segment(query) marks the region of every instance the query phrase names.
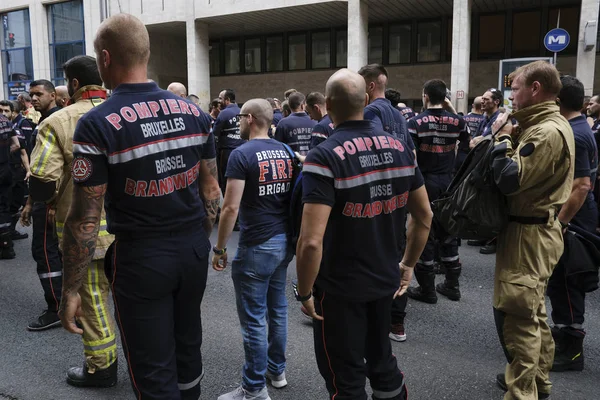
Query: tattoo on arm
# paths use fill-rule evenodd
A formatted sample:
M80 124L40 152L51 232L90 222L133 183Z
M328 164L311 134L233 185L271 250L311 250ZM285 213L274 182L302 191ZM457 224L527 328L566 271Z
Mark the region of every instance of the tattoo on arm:
M73 189L73 199L64 228L63 245L63 295L71 295L77 293L85 277L85 274L94 254L98 235L106 185L85 187L75 185Z
M216 220L220 202L220 189L218 185L218 177L216 159L207 159L204 163L203 162L205 171L203 179L200 182L200 194L203 199L207 217L204 224L204 228L209 235Z

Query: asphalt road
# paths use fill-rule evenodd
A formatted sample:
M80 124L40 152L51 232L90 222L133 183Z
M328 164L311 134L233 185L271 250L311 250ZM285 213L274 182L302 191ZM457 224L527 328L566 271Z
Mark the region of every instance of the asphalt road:
M480 255L477 248L464 246L459 250L464 268L461 283L463 297L460 302L452 302L442 297L435 306L410 301L406 323L408 341L392 344L401 369L405 372L411 400L439 399L458 400L502 400L503 393L494 383L496 374L503 371L505 360L496 336L491 304L494 257ZM60 329L34 333L26 330L27 323L41 312L45 305L30 251L30 239L16 242L17 259L0 261L0 399L23 400L70 400L89 399L118 400L134 398L126 371L125 359L120 349L119 384L109 389L73 389L65 383L66 368L83 363L81 339ZM242 342L235 308L233 286L229 272L218 273L210 269L202 310L204 330L203 354L206 372L202 385L202 399L213 399L239 385L243 357ZM288 344L287 388L281 390L269 389L272 400L325 400L327 396L322 379L318 373L314 357L310 322L302 316L289 287L288 298L290 304ZM587 299L585 353L586 361L584 372L552 373L554 400L596 400L600 398L600 293L594 292ZM295 276L295 264L291 263L288 273L289 281ZM236 244L232 241L229 247L232 254Z

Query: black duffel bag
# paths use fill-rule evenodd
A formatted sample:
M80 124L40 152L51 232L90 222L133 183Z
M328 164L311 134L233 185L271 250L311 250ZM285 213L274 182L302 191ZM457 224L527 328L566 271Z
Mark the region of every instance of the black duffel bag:
M470 152L464 162L447 189L438 199L432 202L435 223L452 236L467 240L490 240L496 237L508 222L508 210L505 197L495 185L491 168L491 154L494 147L494 140L492 134L477 144Z

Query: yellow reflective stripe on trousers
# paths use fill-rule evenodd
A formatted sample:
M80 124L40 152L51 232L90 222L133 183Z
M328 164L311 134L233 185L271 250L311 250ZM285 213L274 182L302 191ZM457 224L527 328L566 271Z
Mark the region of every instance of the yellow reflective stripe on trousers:
M94 311L106 338L113 336L113 333L111 332L109 324L107 323L106 316L107 314L102 300L102 296L98 289L98 278L99 280L98 263L95 261L93 261L88 269L88 280L91 297L93 303L93 307Z

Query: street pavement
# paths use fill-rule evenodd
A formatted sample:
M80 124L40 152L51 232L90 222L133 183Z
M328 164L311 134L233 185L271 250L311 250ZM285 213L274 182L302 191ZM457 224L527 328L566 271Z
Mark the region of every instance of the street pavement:
M495 375L503 371L505 360L497 338L492 313L494 257L480 255L477 248L464 246L460 250L463 272L461 279L462 299L457 303L440 296L437 305L432 305L409 301L406 325L408 340L403 343L391 342L400 367L404 371L411 400L501 400L504 393L495 385ZM16 242L17 259L0 261L0 400L78 400L89 399L112 400L134 399L126 369L126 362L119 344L119 384L109 389L75 389L64 383L67 367L83 364L82 340L60 328L35 333L26 331L26 324L42 311L45 304L31 255L30 239ZM219 395L231 390L240 384L243 359L242 341L235 306L233 286L229 269L219 273L209 268L207 288L202 306L204 342L202 347L206 374L202 383L202 399L215 400ZM279 390L270 388L270 397L274 400L325 400L327 395L314 358L311 323L299 312L299 304L294 300L290 283L288 291L289 311L287 388ZM585 368L584 372L552 373L554 400L596 400L600 398L600 294L596 292L588 296L586 321ZM229 246L231 258L234 254L238 234L234 233ZM295 277L295 262L288 269L288 282Z

